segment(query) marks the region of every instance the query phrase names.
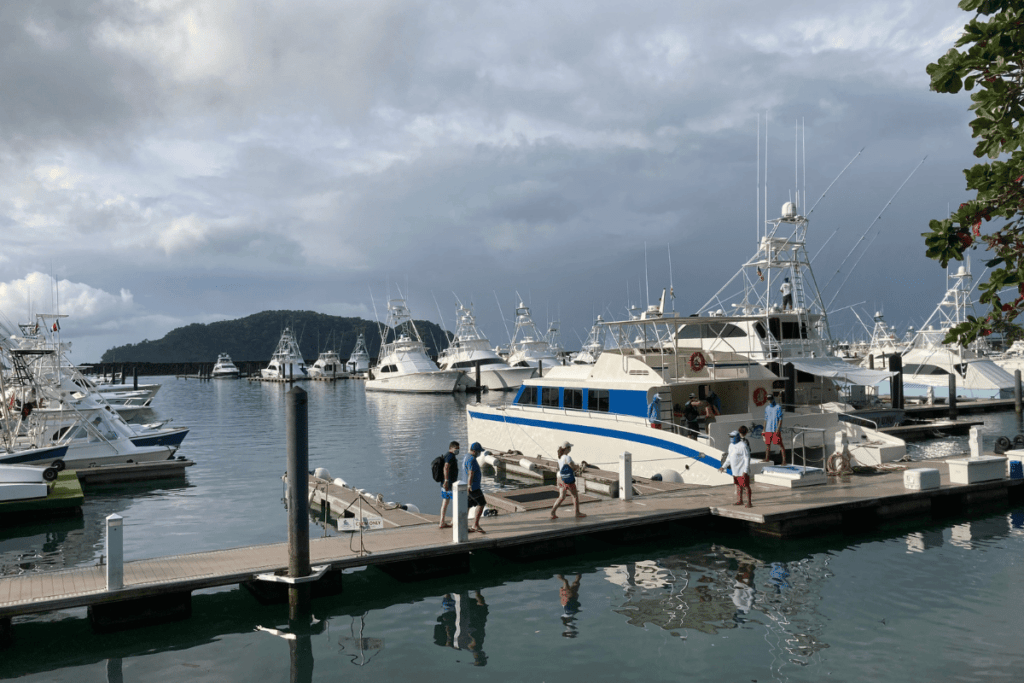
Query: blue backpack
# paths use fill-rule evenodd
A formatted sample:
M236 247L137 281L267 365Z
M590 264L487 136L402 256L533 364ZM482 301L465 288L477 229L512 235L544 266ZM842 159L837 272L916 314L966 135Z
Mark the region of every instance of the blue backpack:
M571 466L565 463L560 469L559 473L561 478L564 483L569 484L574 484L576 480L574 472Z

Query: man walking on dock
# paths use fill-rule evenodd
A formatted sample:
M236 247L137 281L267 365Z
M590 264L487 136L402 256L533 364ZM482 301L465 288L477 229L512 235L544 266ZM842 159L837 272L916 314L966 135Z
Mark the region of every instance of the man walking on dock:
M558 486L560 493L551 510L551 519L557 519L556 512L568 493L572 494L574 505L575 515L578 519L587 516L580 512L579 501L575 475L580 471L569 454L573 445L566 440L559 447L557 451L559 458Z
M781 465L784 466L787 464L786 454L781 437L781 429L783 417L783 407L776 402L775 394L773 393L768 396L768 403L765 407L765 422L763 430L763 434L766 446L766 460L771 460L771 447L774 443L778 445L781 453Z
M743 505L743 491L747 490L747 500L746 507L752 507L752 491L749 472L751 455L749 449L743 440L741 435L737 430L729 433L731 442L723 464L719 469L721 473L726 467L730 468L737 491L737 500L733 505Z
M457 456L459 452L459 443L456 441L452 441L447 452L442 456L443 460L444 477L441 486L441 494L442 504L440 512L439 529L451 528L451 524L446 522L446 515L449 504L452 499L452 484L456 478L458 473L458 469Z
M486 501L481 489L482 472L477 459L483 450L481 443L475 442L471 445L469 453L464 460L463 468L466 478L468 491L467 508L471 510L476 507L475 519L473 524L467 529L472 532L486 533L480 526L480 520Z

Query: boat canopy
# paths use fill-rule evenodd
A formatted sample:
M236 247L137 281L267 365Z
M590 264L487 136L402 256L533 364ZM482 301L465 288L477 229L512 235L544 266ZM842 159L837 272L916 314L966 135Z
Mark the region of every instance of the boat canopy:
M875 385L890 378L897 373L886 370L867 369L852 365L838 358L832 357L823 358L796 358L788 359L784 362L791 362L797 370L813 375L832 379L840 383L860 385Z

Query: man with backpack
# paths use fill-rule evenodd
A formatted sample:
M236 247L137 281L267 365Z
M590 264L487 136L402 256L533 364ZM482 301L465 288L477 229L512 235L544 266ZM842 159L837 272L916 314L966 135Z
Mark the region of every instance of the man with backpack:
M442 462L441 496L442 502L440 513L439 529L451 528L451 524L447 523L446 519L446 515L449 504L452 499L452 483L456 480L458 473L458 469L457 456L459 452L459 443L456 441L451 441L448 452L441 456Z

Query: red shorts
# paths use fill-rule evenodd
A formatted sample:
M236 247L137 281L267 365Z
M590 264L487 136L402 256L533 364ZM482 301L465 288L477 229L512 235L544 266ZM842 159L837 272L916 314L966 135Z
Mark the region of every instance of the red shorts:
M558 482L558 486L565 489L570 492L574 492L578 489L576 483L566 483L560 480Z
M771 445L776 444L782 446L781 435L777 432L763 432L764 441L766 445Z
M662 429L662 425L659 423L651 423L651 427L655 429Z
M750 488L750 482L749 473L745 473L744 475L738 476L733 477L735 485L742 488Z

